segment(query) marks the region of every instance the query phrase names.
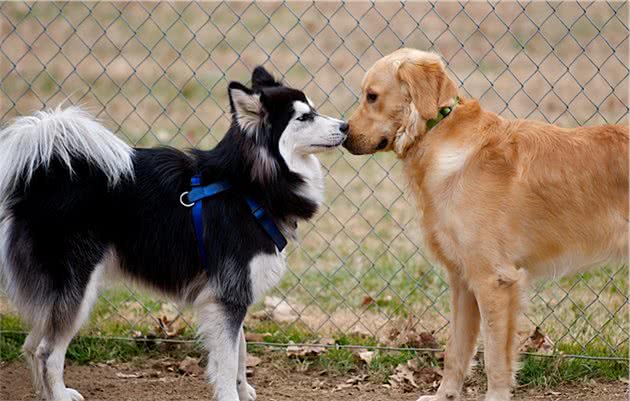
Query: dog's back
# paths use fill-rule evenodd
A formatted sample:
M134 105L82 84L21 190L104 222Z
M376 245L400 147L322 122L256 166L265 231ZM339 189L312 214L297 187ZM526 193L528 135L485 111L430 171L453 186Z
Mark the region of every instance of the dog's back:
M508 121L504 132L497 132L501 139L493 145L497 153L502 155L511 168L499 173L499 179L504 179L507 186L501 212L506 218L503 222L505 234L519 244L512 247L512 259L516 265L526 267L531 275L557 276L607 262L619 263L628 259L628 128L616 125L596 126L567 129L532 121ZM484 164L483 155L476 163ZM484 154L493 153L486 147Z

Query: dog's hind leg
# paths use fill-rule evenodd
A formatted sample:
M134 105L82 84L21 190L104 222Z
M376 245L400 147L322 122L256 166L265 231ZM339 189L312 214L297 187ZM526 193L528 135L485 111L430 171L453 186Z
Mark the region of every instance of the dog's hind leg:
M479 307L483 324L484 358L488 384L485 401L507 401L511 400L511 394L517 362L517 344L516 331L517 321L523 302L526 285L526 275L524 271L509 265L496 265L486 274L481 274L477 277L485 276L472 285Z
M101 276L102 266L98 266L91 274L88 284L82 294L82 298L77 301L73 294L58 298L53 307L48 330L38 346L35 355L39 364L45 397L51 401L83 401L84 399L78 391L66 387L63 377L65 354L72 339L87 319L98 294L98 284Z
M210 384L214 386L215 397L216 401L239 401L239 393L237 389L237 381L239 369L239 355L241 327L247 310L245 306L224 305L220 303L211 302L199 306L200 325L199 329L209 353L208 358L207 373Z
M44 396L40 365L37 361L36 354L37 348L43 337L43 333L40 327L34 326L26 338L22 348L23 354L31 372L33 387L37 395Z
M245 336L243 328L241 326L240 334L239 357L238 373L237 384L237 390L239 395L240 401L252 401L256 400L256 391L252 386L248 384L246 375L247 365L247 348Z

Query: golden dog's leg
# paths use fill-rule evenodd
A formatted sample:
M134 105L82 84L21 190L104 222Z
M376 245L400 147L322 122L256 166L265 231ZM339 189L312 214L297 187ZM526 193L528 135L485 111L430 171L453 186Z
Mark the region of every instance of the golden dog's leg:
M488 388L485 401L509 401L511 397L511 391L517 359L517 348L516 329L518 316L521 309L522 297L525 287L525 277L520 271L513 267L500 267L490 277L486 276L484 280L476 283L472 287L475 292L483 323L484 359L488 382Z
M436 395L420 397L418 401L452 401L461 399L461 391L465 376L470 366L471 361L476 348L476 343L479 331L479 323L480 317L476 299L471 291L456 273L452 273L448 275L451 291L451 304L452 312L450 330L450 336L446 352L443 379Z

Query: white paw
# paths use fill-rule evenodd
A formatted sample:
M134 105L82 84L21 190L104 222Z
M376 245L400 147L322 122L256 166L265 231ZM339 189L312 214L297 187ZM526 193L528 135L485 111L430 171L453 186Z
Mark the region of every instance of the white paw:
M454 392L449 393L422 396L416 401L457 401L460 399L458 394Z
M240 401L255 401L256 399L256 392L254 388L246 382L242 382L238 387L238 389L239 397Z
M511 394L511 392L507 391L501 391L503 392L491 393L487 393L485 399L485 401L509 401L512 399Z
M71 388L66 388L67 399L71 400L72 401L84 401L84 397L77 391Z

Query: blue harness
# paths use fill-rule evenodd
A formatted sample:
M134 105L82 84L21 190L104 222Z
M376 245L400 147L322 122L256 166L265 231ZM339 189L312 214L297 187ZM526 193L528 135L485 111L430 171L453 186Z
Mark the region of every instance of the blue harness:
M201 175L196 175L191 178L191 191L182 193L180 197L180 203L186 207L192 207L192 214L198 248L202 263L207 272L209 272L208 261L206 250L203 238L204 229L203 210L203 199L216 195L229 190L232 186L228 181L219 181L205 186L201 186ZM271 217L260 204L250 197L245 197L246 202L258 222L271 238L280 252L287 246L287 241L278 228ZM187 196L189 203L184 202L184 196Z

